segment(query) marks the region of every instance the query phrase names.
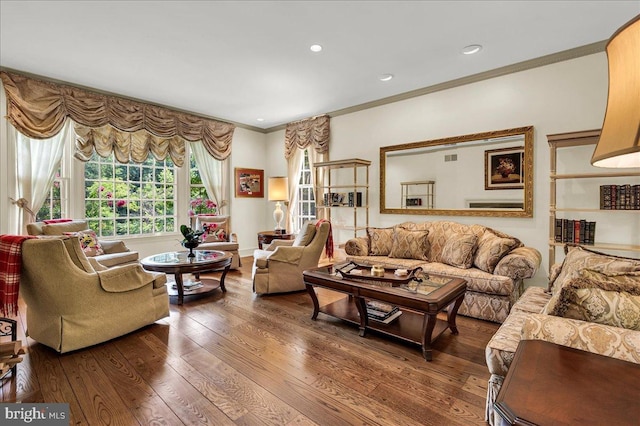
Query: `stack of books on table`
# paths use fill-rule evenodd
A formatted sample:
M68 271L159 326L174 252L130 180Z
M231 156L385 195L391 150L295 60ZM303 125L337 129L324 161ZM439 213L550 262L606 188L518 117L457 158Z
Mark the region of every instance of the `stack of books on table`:
M368 319L388 324L394 320L399 317L402 313L397 306L392 305L377 301L370 300L366 302L367 310Z
M194 291L195 290L203 287L203 285L201 281L194 281L188 280L183 283L183 288L184 292ZM174 283L172 286L173 289L177 290L177 285Z

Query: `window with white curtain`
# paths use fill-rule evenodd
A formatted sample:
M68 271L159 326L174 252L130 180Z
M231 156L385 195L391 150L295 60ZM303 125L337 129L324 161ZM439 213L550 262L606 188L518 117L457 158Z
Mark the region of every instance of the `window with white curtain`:
M36 214L36 220L39 221L51 219L57 219L67 217L68 205L68 178L62 176L63 170L62 163L55 174L53 183L45 200L41 208Z
M300 179L298 183L297 205L296 226L297 230L302 229L302 224L308 220L312 220L316 218L316 210L312 175L313 171L311 169L307 150L304 150L304 154L300 166Z

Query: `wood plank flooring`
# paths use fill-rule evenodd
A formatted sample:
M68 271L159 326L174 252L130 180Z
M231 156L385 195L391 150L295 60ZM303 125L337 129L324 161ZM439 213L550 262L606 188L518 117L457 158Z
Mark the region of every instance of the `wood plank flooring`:
M498 328L497 324L458 316L459 336L447 331L436 341L433 362L425 362L418 346L370 333L364 338L359 337L357 328L322 314L313 322L311 298L305 292L257 297L251 291L251 257L246 257L240 270L230 272L226 279L227 292L172 307L170 317L130 334L100 345L62 355L24 336L26 306L20 306L19 335L28 349L15 378L5 378L0 389L1 401L65 402L70 404L71 415L70 424L85 425L366 425L484 425L484 409L488 372L484 359L485 345ZM320 300L331 300L336 294L323 291Z

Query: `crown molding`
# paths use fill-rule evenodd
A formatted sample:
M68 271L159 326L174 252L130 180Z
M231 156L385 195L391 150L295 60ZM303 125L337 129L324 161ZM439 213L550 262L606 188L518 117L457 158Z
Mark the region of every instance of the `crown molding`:
M567 50L502 67L468 76L399 94L373 101L349 107L327 113L331 118L380 106L429 94L493 78L523 71L598 53L605 51L608 40L602 41ZM287 124L284 124L264 129L264 133L269 133L285 129Z

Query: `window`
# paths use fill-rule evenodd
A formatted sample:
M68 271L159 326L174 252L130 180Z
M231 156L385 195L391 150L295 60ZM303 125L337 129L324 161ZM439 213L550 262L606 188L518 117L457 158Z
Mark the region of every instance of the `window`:
M300 179L298 183L297 206L296 225L296 231L301 229L304 222L308 220L312 220L316 218L316 211L312 174L307 150L304 150L304 155L301 164L300 175Z
M150 155L145 162L140 164L131 162L127 164L118 163L112 155L107 158L103 158L94 153L90 161L85 164L85 216L91 229L95 230L99 236L128 235L147 235L163 232L175 232L175 211L174 207L176 194L174 163L168 158L162 161L158 161Z
M199 198L207 199L208 195L204 186L199 172L195 162L195 158L192 152L190 158L190 198L191 200Z
M36 215L36 220L39 221L51 219L58 219L66 215L66 207L67 199L66 195L67 189L66 185L67 179L63 179L61 176L61 167L56 172L52 186L47 197L42 206Z

